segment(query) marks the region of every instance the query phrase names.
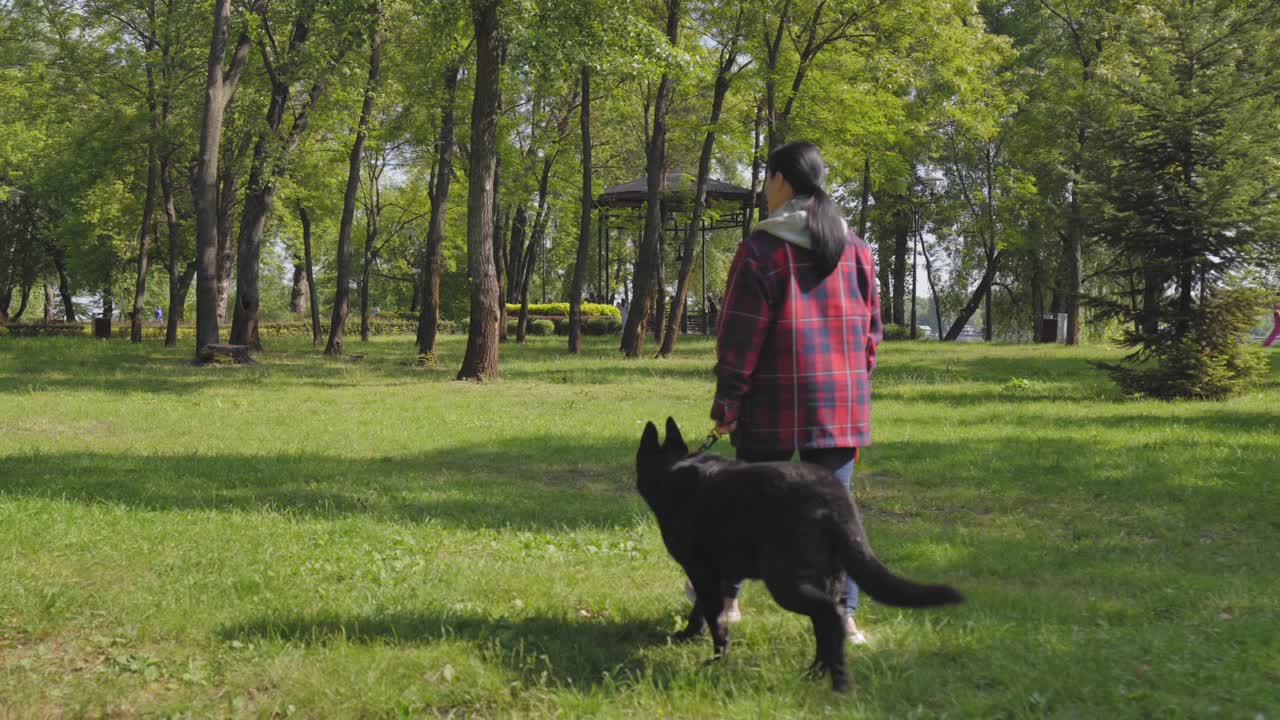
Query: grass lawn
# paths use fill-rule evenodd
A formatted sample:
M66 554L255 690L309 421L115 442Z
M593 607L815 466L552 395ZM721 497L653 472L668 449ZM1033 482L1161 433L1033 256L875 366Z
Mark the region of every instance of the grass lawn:
M875 439L854 479L872 542L889 565L911 578L955 584L970 600L956 609L902 612L865 599L859 618L875 645L849 651L852 691L844 696L800 675L813 655L809 621L778 609L759 584L748 584L729 660L706 666L711 642L676 647L661 642L686 612L681 577L634 487L633 458L644 421L674 415L692 438L709 430L711 344L683 339L676 360L623 361L599 338L580 359L565 355L561 337L502 347L503 382L483 386L452 382L466 339L447 337L440 371L415 369L407 337L351 345L363 362L326 361L301 340L275 340L257 368L188 367L190 349L85 340L0 338L0 718L108 716L351 717L845 717L1280 718L1280 352L1267 385L1250 395L1221 405L1124 400L1085 360L1117 356L1110 348L887 344L875 382Z

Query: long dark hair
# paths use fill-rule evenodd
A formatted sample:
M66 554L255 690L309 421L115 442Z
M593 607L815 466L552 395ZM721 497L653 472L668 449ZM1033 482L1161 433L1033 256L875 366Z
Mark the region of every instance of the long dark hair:
M828 171L816 145L806 141L796 141L779 146L769 154L766 169L769 177L779 172L792 188L797 196L808 196L813 199L807 210L807 226L813 241L812 251L819 276L824 278L835 270L844 252L847 240L845 226L831 198L823 186Z

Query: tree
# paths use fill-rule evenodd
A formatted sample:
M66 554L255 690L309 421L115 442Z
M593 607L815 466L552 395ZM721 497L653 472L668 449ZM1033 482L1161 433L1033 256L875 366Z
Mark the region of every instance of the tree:
M339 231L337 258L337 287L325 355L342 356L346 322L349 312L352 242L351 238L362 167L364 148L374 107L379 79L381 58L381 13L376 1L371 9L371 19L369 27L370 51L367 80L355 137L350 154L348 170L348 176Z
M740 1L735 8L731 6L732 18L725 37L719 41L720 48L717 56L712 105L699 159L691 217L688 222L681 251L681 262L677 278L677 285L662 338L659 356L671 357L680 328L693 269L697 240L706 207L706 189L710 176L711 162L725 100L736 72L741 70L739 51L745 28L746 1Z
M241 32L232 53L229 65L225 69L231 18L231 0L214 0L213 34L210 48L197 174L194 184L197 227L197 309L196 354L205 346L219 343L219 331L217 315L217 189L222 130L224 114L234 95L247 60L252 40L247 29ZM265 4L264 0L255 0L254 10Z
M265 6L256 9L256 21L262 29L256 43L269 81L270 100L265 119L255 138L251 168L245 192L237 241L236 301L230 342L262 349L257 327L260 304L259 279L262 244L267 221L273 208L279 179L285 176L290 156L301 142L315 108L358 33L349 30L360 25L356 18L362 13L379 14L378 2L368 7L359 4L336 3L331 17L317 17L317 4L301 0L289 15L289 40L283 47L275 41L273 16ZM295 103L294 116L286 131L284 123L286 111L290 109L294 86L299 83L310 84L306 96ZM326 20L333 26L334 35L327 44L312 37L313 26ZM341 336L335 339L332 327L326 353L341 354ZM371 59L370 76L376 83L376 69Z
M472 280L470 321L467 348L458 379L491 380L498 378L498 354L499 290L493 252L495 214L494 201L497 155L497 134L500 58L499 0L472 0L476 55L475 87L471 115L470 165L468 197L468 267Z
M1106 202L1102 230L1113 259L1109 275L1127 279L1143 302L1100 302L1105 314L1127 321L1123 344L1135 350L1120 377L1144 377L1145 392L1198 396L1219 396L1197 389L1223 366L1226 387L1249 376L1257 366L1238 357L1239 333L1223 332L1222 323L1244 316L1240 335L1248 326L1250 296L1228 293L1250 268L1264 267L1280 258L1280 203L1276 193L1274 168L1280 159L1280 55L1266 50L1280 33L1280 2L1177 2L1115 18L1122 44L1103 68L1109 99L1119 107L1117 122L1100 137L1110 159L1101 192ZM1139 367L1145 360L1157 363L1154 377Z
M579 226L579 237L570 292L570 308L568 342L569 353L580 353L582 346L582 305L587 269L590 258L593 196L592 140L591 133L591 67L584 64L581 69L581 95L580 118L582 170L581 211Z
M670 69L664 69L654 98L651 131L646 139L646 212L643 235L639 248L633 285L633 301L623 330L622 350L629 357L639 357L643 352L646 328L657 294L666 292L658 279L662 261L659 244L664 219L662 198L665 187L665 163L667 123L675 79ZM683 10L681 0L665 0L665 18L666 36L673 49L678 47L680 22Z

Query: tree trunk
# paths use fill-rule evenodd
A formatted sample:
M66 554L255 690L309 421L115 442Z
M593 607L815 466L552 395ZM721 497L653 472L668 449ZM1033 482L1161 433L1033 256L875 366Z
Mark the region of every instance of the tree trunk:
M19 307L9 320L13 322L18 322L24 314L28 306L31 286L25 284L20 287L20 291ZM11 302L11 298L7 299Z
M183 272L179 272L178 258L182 254L181 247L180 227L171 172L172 168L170 155L165 154L160 161L160 180L164 213L168 239L168 256L165 268L169 279L169 302L166 323L165 345L170 348L176 345L178 324L182 317L186 294L195 271L195 261L189 262ZM182 280L185 276L186 284L182 287Z
M246 194L237 242L236 273L236 294L229 343L235 345L244 345L255 351L262 350L258 329L258 316L260 304L260 263L263 233L274 202L275 184L271 179L260 177L257 168L251 174L249 190Z
M1164 292L1164 281L1159 272L1148 266L1144 266L1142 270L1143 284L1142 311L1140 319L1141 332L1144 337L1153 338L1157 336L1159 331L1159 319L1161 314L1160 299Z
M546 239L546 229L550 215L548 207L550 174L556 153L548 152L544 155L542 172L540 176L537 210L529 243L526 249L526 256L522 264L524 274L520 289L520 299L521 307L517 327L517 343L524 343L527 337L528 311L532 278Z
M982 278L966 304L953 323L943 339L947 341L954 341L974 314L978 309L989 290L996 274L999 261L1003 257L1004 250L998 250L990 260Z
M504 257L505 221L500 211L499 195L501 164L500 154L495 164L495 206L494 211L495 223L493 251L498 290L499 324L499 343L508 341L507 322L508 318L507 307L505 300L507 293L507 285L510 281L509 275L506 271Z
M197 269L195 261L190 261L185 267L178 277L176 286L171 285L170 294L170 308L167 320L165 345L169 347L175 346L177 342L177 333L178 327L185 317L185 303Z
M293 259L293 267L289 311L296 316L301 316L304 311L308 291L305 266L302 258L295 255Z
M1030 304L1033 317L1031 326L1032 328L1033 342L1039 342L1041 325L1044 315L1044 268L1039 252L1040 246L1036 245L1031 249L1032 275L1030 281Z
M905 308L907 277L907 253L910 243L911 219L909 210L905 207L904 198L899 197L895 200L900 204L893 212L893 232L894 250L892 270L892 323L902 326L906 325Z
M756 109L756 116L753 128L753 146L750 185L750 197L743 229L743 235L744 241L749 234L758 210L761 217L764 218L765 208L759 207L759 177L764 164L761 152L762 134L762 126L764 122L764 107L761 103Z
M527 254L526 242L529 232L527 212L522 204L517 206L512 222L510 243L507 253L506 269L508 278L516 279L509 283L505 296L505 302L513 304L521 302L521 283L525 273L525 258Z
M320 311L318 299L318 290L315 281L312 247L312 229L309 213L303 205L299 204L298 211L303 231L305 281L307 286L308 294L308 302L312 328L313 340L313 346L319 346L323 339L320 321Z
M223 65L228 42L231 0L214 0L214 23L208 63L206 90L197 173L194 187L197 222L197 318L196 349L219 342L219 328L217 314L217 197L218 165L224 114L238 83L250 46L250 35L242 34L237 44L229 71L224 72Z
M591 71L589 65L584 65L581 70L582 102L580 112L580 122L582 141L582 175L581 210L579 228L579 238L570 292L570 307L568 341L568 352L575 354L580 353L582 348L582 307L587 268L590 258L593 197L592 177L591 102Z
M457 379L490 380L498 378L498 332L500 292L494 259L494 198L496 193L498 104L500 91L500 44L498 14L499 0L472 0L476 53L475 89L471 117L471 149L468 200L468 267L471 278L470 322L467 349Z
M436 351L436 338L440 315L440 277L442 270L442 246L444 239L445 218L453 170L453 160L455 125L455 109L458 80L461 69L456 63L445 72L446 101L442 110L435 181L430 199L431 209L426 250L424 254L421 276L423 284L421 310L417 332L418 354L434 355Z
M151 67L147 67L150 97L149 102L151 118L150 123L151 137L148 144L148 168L141 226L139 232L139 252L135 288L135 295L131 315L130 340L134 343L141 343L145 311L145 297L150 236L153 222L159 167L156 148L158 139L159 125L155 96L155 84Z
M374 254L379 233L381 205L380 200L375 200L372 207L366 210L367 215L366 222L367 227L360 285L361 337L361 342L368 342L370 333L369 320L369 287L373 263L375 262ZM376 199L377 193L375 189L374 194Z
M940 307L940 303L932 271L931 259L924 241L923 233L921 233L919 239L923 257L925 261L927 282L928 282L935 314L937 332L940 339L943 326L942 314Z
M1064 277L1065 284L1064 291L1065 308L1067 316L1067 333L1066 342L1070 345L1080 345L1080 332L1079 328L1081 284L1083 261L1082 250L1083 218L1078 189L1080 166L1078 162L1072 167L1076 177L1073 181L1070 192L1070 208L1063 249ZM1084 128L1080 132L1080 153L1084 148Z
M230 282L235 259L234 228L235 211L239 189L239 164L251 145L253 134L246 132L235 148L226 152L219 170L217 221L217 308L219 325L223 326L229 323L229 312Z
M651 320L654 327L655 344L661 347L663 343L664 321L666 310L666 278L665 274L666 264L666 230L668 215L667 209L664 204L662 208L660 230L658 237L658 251L655 266L654 311Z
M59 292L63 307L63 320L68 323L77 321L69 277L66 271L66 256L65 251L60 245L54 245L51 255L59 281Z
M728 59L722 54L718 75L715 81L712 107L699 159L698 172L695 182L693 209L684 236L676 291L671 303L671 307L659 353L660 357L668 357L672 355L685 313L689 288L706 201L706 191L716 136L725 98L732 82L731 74L736 57L736 40L727 47Z
M370 63L360 117L358 121L356 137L349 158L348 177L340 226L337 253L337 287L328 340L324 354L335 356L342 356L346 324L349 313L352 245L352 232L355 208L360 179L364 148L374 107L379 76L381 53L381 31L380 24L376 19L371 30Z
M994 338L992 303L993 287L989 284L985 295L984 302L985 309L984 316L984 341L991 342Z
M659 238L662 232L662 197L664 188L667 117L673 93L674 78L667 72L663 72L654 105L652 132L646 152L647 194L645 223L633 280L633 297L622 339L622 349L628 357L638 357L643 354L647 325L658 288ZM677 47L680 16L682 11L681 0L666 0L666 35L672 47Z
M869 203L870 203L871 193L870 157L868 155L864 160L863 177L861 191L861 200L858 219L858 236L865 240L867 230Z
M47 283L43 283L44 305L42 323L49 324L54 320L55 314L54 310L55 304L52 288Z

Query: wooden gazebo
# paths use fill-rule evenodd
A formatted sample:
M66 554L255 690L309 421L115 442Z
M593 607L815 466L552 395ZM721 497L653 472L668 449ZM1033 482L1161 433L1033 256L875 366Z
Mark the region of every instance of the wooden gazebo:
M607 188L596 200L598 273L596 291L601 297L612 298L610 266L612 240L616 232L635 226L638 217L641 227L648 199L646 176L630 182ZM713 212L710 221L705 212L700 220L702 279L701 305L704 317L706 313L706 250L708 233L716 230L740 228L744 239L749 232L753 206L753 190L709 177L706 189L706 207ZM677 170L669 170L664 177L661 214L663 220L661 232L675 238L688 229L687 221L682 227L680 220L692 212L696 182L696 176Z

